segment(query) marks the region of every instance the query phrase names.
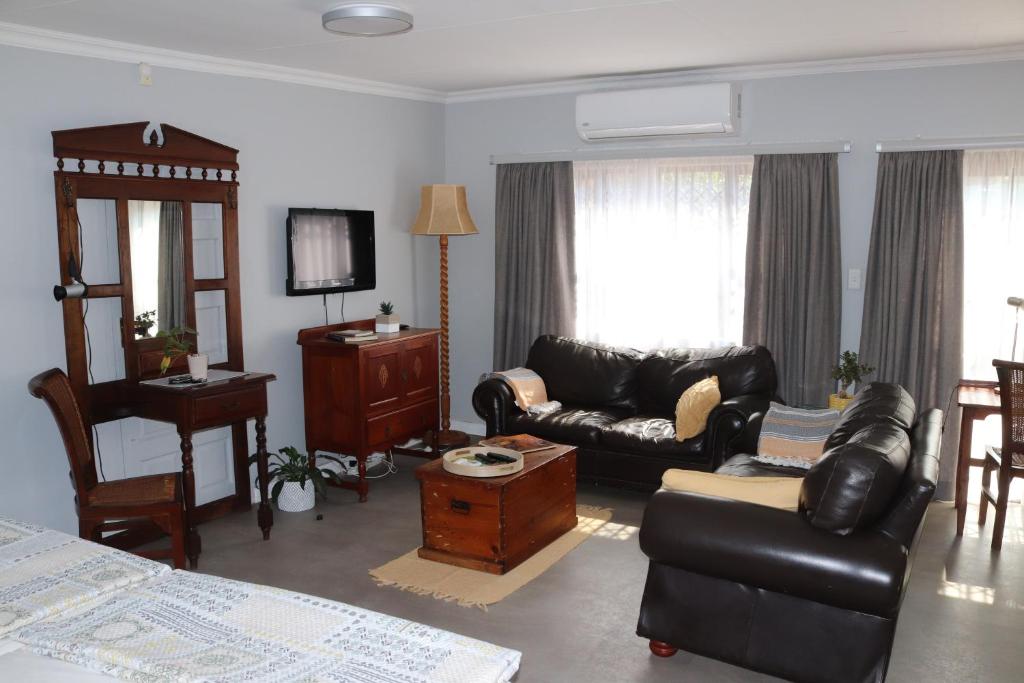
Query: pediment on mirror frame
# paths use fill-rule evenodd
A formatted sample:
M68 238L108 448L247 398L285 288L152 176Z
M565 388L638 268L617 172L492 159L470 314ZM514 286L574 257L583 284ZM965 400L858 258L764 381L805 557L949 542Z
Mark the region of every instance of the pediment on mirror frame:
M52 131L54 157L58 160L58 167L63 170L64 159L77 159L79 172L86 172L86 161L116 163L119 175L124 173L123 164L153 165L153 175L158 175L160 166L169 167L171 177L175 176L174 167L185 167L187 179L194 179L192 169L201 169L200 177L205 180L222 180L222 171L231 171L230 180L235 180L239 168L237 160L238 150L168 124L152 123L143 121L130 123ZM216 170L216 178L208 177L207 170ZM98 172L108 172L102 165ZM141 165L136 174L143 175Z

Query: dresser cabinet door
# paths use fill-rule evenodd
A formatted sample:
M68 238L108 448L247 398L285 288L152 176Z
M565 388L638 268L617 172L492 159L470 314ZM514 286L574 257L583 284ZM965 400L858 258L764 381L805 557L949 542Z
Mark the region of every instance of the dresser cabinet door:
M388 344L380 347L361 350L364 355L362 364L363 368L363 385L365 389L366 407L368 413L378 413L396 408L402 401L404 390L401 373L402 369L401 356L402 345L397 344Z
M406 403L412 403L429 399L436 399L438 395L438 355L435 337L411 340L405 343L401 358L402 374Z

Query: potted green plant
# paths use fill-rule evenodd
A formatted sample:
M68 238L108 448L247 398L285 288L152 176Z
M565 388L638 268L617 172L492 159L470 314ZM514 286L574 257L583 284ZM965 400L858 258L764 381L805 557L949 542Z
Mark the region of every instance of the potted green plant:
M875 368L860 362L859 355L855 352L847 350L842 352L839 364L832 368L832 377L839 382L840 390L838 394L830 395L829 406L842 409L852 398L849 390L851 386L860 382L863 377L873 372Z
M156 314L156 310L151 310L140 313L134 318L134 331L137 337L150 338L149 330L154 326L156 322L155 318Z
M311 466L307 456L290 445L280 449L278 453L270 454L271 461L268 468L268 478L274 482L270 492L270 498L283 512L298 512L310 509L315 505L316 494L325 496L327 480L341 483L341 477L331 469ZM319 454L317 460L329 460L341 464L341 460L333 455ZM250 465L256 462L257 457L254 453L249 459Z
M194 380L206 380L208 375L208 355L203 353L191 353L194 346L189 336L196 334L196 330L187 326L181 326L166 330L162 330L157 333L157 338L164 338L164 354L160 364L161 374L165 374L170 367L175 358L186 355L188 363L189 373Z
M399 316L394 313L394 305L389 301L382 301L379 307L379 313L376 317L375 322L375 331L379 333L394 333L400 331L400 325Z

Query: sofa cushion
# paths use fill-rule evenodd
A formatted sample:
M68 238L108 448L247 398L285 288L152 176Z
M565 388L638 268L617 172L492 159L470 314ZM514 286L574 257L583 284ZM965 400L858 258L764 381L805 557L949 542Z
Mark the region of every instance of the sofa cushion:
M862 428L844 443L829 449L807 473L801 486L800 511L813 526L841 535L847 535L872 524L880 518L890 506L899 488L909 460L911 443L909 435L900 425L890 421L879 421Z
M803 478L807 473L807 469L767 464L755 460L753 455L747 454L738 454L733 456L715 470L716 474L747 477L777 477L782 476L796 478Z
M716 375L696 383L684 391L677 402L675 410L675 419L676 441L682 441L697 436L705 431L710 413L722 401Z
M539 337L533 344L525 366L543 377L549 399L572 405L629 409L635 413L636 401L636 371L642 357L639 351L549 335Z
M908 432L913 426L916 416L916 408L914 400L902 386L890 383L874 382L864 386L842 413L834 430L827 440L824 447L826 451L847 441L865 426L882 422L893 424Z
M662 479L663 489L723 498L797 512L801 482L797 479L785 476L746 477L677 469L669 469L664 474Z
M602 445L616 450L655 454L683 458L689 460L704 460L704 434L680 442L675 439L675 425L673 419L647 415L639 415L620 420L604 428L599 438Z
M509 433L527 433L556 442L577 445L597 445L602 430L624 418L628 413L622 410L607 410L576 407L563 407L562 409L542 415L532 415L525 413L514 414L508 417L507 425Z
M748 346L713 349L668 349L655 352L645 357L640 363L636 373L640 412L661 415L673 414L676 402L684 391L697 382L713 375L718 375L720 394L723 401L736 396L750 394L773 396L778 388L774 362L768 350L761 346Z

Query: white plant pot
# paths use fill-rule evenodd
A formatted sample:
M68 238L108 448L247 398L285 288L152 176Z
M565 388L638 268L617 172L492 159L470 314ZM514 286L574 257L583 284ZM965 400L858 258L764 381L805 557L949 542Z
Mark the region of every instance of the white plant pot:
M208 377L208 355L203 352L198 354L191 354L187 357L189 373L193 379L200 380L206 380Z
M382 314L378 314L375 319L375 332L380 333L394 333L400 331L400 320L397 314L386 315Z
M278 497L277 502L278 508L284 512L302 512L313 508L315 504L315 489L312 482L307 479L304 490L298 482L286 481L283 485Z

